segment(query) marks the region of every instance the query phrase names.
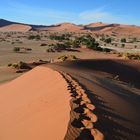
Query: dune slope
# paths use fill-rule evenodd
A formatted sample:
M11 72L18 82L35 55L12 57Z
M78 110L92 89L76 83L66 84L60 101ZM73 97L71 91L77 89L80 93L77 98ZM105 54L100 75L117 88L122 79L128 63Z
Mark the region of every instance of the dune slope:
M36 67L36 68L11 82L0 86L0 139L3 140L40 140L38 139L45 140L60 140L64 139L67 130L67 126L69 121L70 107L69 103L70 101L70 97L69 93L67 89L67 83L59 73L48 68L42 67Z

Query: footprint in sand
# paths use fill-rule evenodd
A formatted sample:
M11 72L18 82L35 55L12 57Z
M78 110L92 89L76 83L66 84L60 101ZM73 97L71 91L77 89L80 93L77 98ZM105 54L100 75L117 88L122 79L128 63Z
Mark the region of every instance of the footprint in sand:
M86 103L91 103L91 102L88 97L82 97L82 100Z
M94 110L95 108L95 106L91 104L84 101L82 101L81 100L80 105L85 105L86 107L87 108L91 110Z
M97 122L97 116L90 111L89 109L85 108L84 109L84 114L90 118L92 122Z
M86 106L88 109L93 110L95 109L95 106L91 104L87 103Z
M94 140L104 140L104 136L103 135L99 130L95 129L91 129L91 134L94 138Z
M82 123L86 129L93 129L93 123L89 120L82 120Z

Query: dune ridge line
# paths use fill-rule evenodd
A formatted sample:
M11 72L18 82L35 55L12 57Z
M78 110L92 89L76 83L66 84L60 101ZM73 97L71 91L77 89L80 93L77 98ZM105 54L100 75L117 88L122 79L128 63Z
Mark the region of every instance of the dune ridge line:
M61 73L66 81L67 81L68 85L68 89L70 92L72 97L71 102L71 111L69 124L68 128L67 133L64 140L81 140L85 138L88 139L100 140L104 140L104 136L99 130L94 127L94 124L98 119L96 115L94 113L95 106L93 105L88 97L88 96L85 90L81 87L77 81L73 79L70 75L67 74L62 72L63 73Z

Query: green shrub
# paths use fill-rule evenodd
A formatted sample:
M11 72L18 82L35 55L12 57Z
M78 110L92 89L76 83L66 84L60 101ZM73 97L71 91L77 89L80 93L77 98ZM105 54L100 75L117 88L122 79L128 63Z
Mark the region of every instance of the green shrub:
M19 65L16 63L15 63L11 65L13 66L11 67L15 68L19 68Z
M52 40L57 40L61 41L65 40L69 40L70 34L64 34L60 35L59 36L57 35L51 35L48 37Z
M47 46L47 44L45 43L43 43L39 46Z
M9 62L8 67L11 67L13 65L10 63Z
M111 52L113 50L108 48L103 48L103 51L106 52Z
M8 67L12 67L16 69L31 69L31 68L27 63L20 61L21 62L10 64L8 64Z
M58 58L58 59L63 61L70 60L74 60L79 59L74 55L63 55L59 57Z
M31 35L27 38L30 40L35 40L33 39L40 40L41 39L40 35Z
M122 38L121 41L122 43L126 43L126 38Z
M20 52L20 47L14 47L13 50L15 52Z
M125 44L121 44L121 47L124 48L125 46Z
M105 42L109 44L110 42L111 44L112 40L111 38L108 38L104 40Z
M32 51L32 48L23 48L27 51Z

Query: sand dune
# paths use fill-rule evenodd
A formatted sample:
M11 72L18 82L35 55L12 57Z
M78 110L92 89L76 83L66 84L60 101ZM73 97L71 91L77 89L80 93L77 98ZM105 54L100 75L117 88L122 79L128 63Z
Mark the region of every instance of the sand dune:
M26 32L32 29L32 27L27 25L17 24L10 24L12 25L8 25L0 28L0 31L8 32L11 31L22 32Z
M32 30L43 31L61 32L91 32L91 31L96 33L103 34L113 34L111 33L118 35L140 35L140 28L139 26L131 25L127 25L111 23L96 22L81 26L71 23L66 22L59 24L49 26L37 25L32 25L28 24L20 23L9 21L2 19L0 19L0 31L6 32L7 31L17 31L24 32Z
M64 137L67 130L67 126L69 121L70 106L69 104L70 98L70 94L67 88L67 84L66 82L59 73L48 68L42 67L36 67L36 68L11 82L0 86L0 139L3 140L62 140Z
M47 28L47 30L52 31L69 31L70 32L79 31L83 29L84 28L77 25L69 23L61 23L63 24L59 24L51 27L51 26Z
M109 25L101 22L94 22L96 23L92 23L85 26L90 27L99 27Z
M98 23L92 23L88 25L85 26L87 30L88 29L94 31L92 32L104 33L111 34L113 33L125 35L139 35L140 33L140 27L138 26L129 25L117 24L108 24L100 22L96 22Z
M136 26L124 25L119 25L115 27L108 27L102 30L102 32L110 33L114 32L118 34L131 35L135 34L133 35L139 35L140 33L140 27Z

